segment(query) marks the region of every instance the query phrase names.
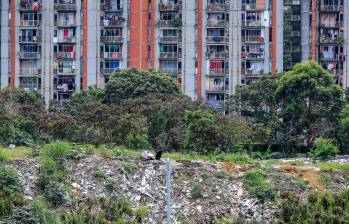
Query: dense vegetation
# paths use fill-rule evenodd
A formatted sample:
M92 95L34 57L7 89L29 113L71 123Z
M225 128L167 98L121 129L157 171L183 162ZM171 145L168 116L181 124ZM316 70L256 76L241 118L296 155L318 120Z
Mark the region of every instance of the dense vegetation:
M17 89L5 89L0 91L0 143L4 145L14 144L19 145L30 145L34 143L47 143L59 139L78 143L122 145L134 149L145 149L156 148L162 145L167 151L184 153L193 152L204 154L258 150L264 153L278 150L286 156L295 151L310 152L317 138L324 138L338 147L342 153L348 152L349 144L349 107L339 86L335 84L330 74L316 64L308 63L295 66L293 70L274 77L267 76L248 86L240 86L226 104L228 115L218 114L201 100L194 101L181 93L180 89L172 79L154 71L139 71L135 69L120 70L114 73L105 89L91 87L88 91L75 94L71 100L62 106L53 102L49 110L45 110L42 98L36 93L30 93Z

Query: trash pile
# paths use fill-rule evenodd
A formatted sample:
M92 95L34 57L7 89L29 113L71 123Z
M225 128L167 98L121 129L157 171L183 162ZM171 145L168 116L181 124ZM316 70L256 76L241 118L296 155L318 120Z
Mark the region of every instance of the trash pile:
M305 189L294 183L296 178L292 178L292 173L285 172L279 168L262 167L258 165L243 166L227 163L211 163L200 161L171 161L171 199L172 217L173 223L213 223L221 217L232 217L237 216L257 220L271 220L276 215L281 202L276 202L262 208L261 204L256 199L252 199L244 189L243 184L244 173L249 169L264 169L268 175L268 179L281 191L291 191L296 192L306 197L306 193L309 189ZM151 211L146 218L145 223L165 223L166 219L166 165L164 161L151 160L145 161L140 159L126 158L119 158L107 159L93 156L77 160L66 161L65 166L67 176L64 184L70 186L69 195L79 198L98 197L109 197L113 195L126 197L135 208L141 205L147 205ZM12 162L13 166L18 170L25 184L25 194L29 199L36 196L35 183L41 162L37 159L20 159ZM68 209L71 204L68 199L64 209Z

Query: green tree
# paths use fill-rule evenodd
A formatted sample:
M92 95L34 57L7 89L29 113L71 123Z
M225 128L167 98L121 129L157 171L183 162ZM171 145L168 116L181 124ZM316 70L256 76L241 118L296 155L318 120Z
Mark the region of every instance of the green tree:
M106 87L105 92L105 102L112 104L119 104L123 100L131 98L135 98L144 96L152 93L169 94L178 95L180 92L180 88L173 79L160 73L161 72L151 70L147 71L142 71L135 68L130 69L118 70L113 73L110 78L109 82Z
M344 153L348 153L349 151L349 104L348 102L342 110L339 117L339 121L337 129L337 134L340 145L341 152Z
M311 62L303 64L298 64L294 66L293 70L285 73L281 76L278 87L275 93L275 98L281 108L280 118L282 118L287 130L293 135L300 138L304 137L306 146L310 146L316 138L322 136L330 138L334 137L334 132L338 117L340 111L343 103L343 92L340 87L336 85L331 75L319 65Z

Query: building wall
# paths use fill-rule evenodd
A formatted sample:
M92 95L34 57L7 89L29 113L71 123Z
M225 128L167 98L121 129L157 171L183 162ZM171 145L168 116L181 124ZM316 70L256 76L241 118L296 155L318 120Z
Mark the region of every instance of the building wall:
M102 87L107 83L110 75L116 68L136 67L142 69L154 68L160 70L175 79L181 86L183 91L194 99L202 97L217 107L232 93L239 84L246 85L256 80L264 74L283 71L291 68L293 64L311 59L313 46L315 46L315 60L323 64L323 43L321 37L323 30L321 19L329 17L321 8L323 1L316 5L315 15L312 11L312 3L316 0L293 1L302 9L297 16L289 17L283 9L292 1L261 0L247 4L242 1L228 1L214 5L208 0L183 1L141 0L119 0L120 4L116 7L99 1L85 0L76 0L74 13L76 20L75 28L74 57L74 68L71 74L55 74L60 67L56 64L63 59L56 59L54 34L65 27L56 27L54 20L55 14L67 12L56 10L54 0L42 0L39 12L42 16L41 26L31 28L20 26L23 13L32 11L31 4L24 12L21 8L21 0L8 1L1 0L1 88L9 86L23 87L23 78L29 75L22 72L23 58L19 57L24 43L18 40L23 29L41 29L42 40L36 42L41 48L38 68L40 72L32 76L37 76L39 81L37 90L43 94L46 103L53 99L64 100L74 92L87 89L88 86L96 85ZM343 16L340 29L343 33L344 42L340 45L343 49L341 65L338 71L338 83L348 88L349 22L348 23L349 1L344 1L344 5L339 7ZM298 52L300 56L289 65L284 55L290 50L283 44L296 34L300 41L300 45L291 55ZM66 75L74 77L74 88L67 90L57 89L57 80L65 80ZM290 17L302 25L288 34L284 25ZM172 14L172 18L181 19L181 25L173 25L171 21L164 21L171 17L167 14ZM316 35L311 38L311 18L315 18ZM164 45L167 50L173 48L174 52L164 52ZM174 37L164 35L174 31ZM217 65L216 61L224 61L224 63ZM169 70L170 66L174 65L173 70ZM219 30L225 30L222 35ZM222 17L226 21L219 21Z

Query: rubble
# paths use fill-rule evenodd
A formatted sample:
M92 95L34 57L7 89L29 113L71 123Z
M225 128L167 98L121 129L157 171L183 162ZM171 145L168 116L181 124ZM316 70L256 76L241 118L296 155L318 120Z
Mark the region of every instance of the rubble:
M212 163L200 161L172 161L172 211L174 223L213 223L220 217L227 217L238 216L250 219L260 220L263 214L264 220L272 220L278 212L279 201L264 207L264 213L258 201L249 197L248 193L244 189L242 180L245 172L251 167L245 166L240 166L228 163ZM135 208L143 204L147 205L150 209L150 213L146 218L145 223L165 223L166 209L166 185L165 181L166 167L164 161L145 161L129 158L121 158L107 159L93 156L77 160L70 160L65 162L65 168L67 174L65 184L71 187L69 194L80 198L97 197L107 197L113 194L117 196L125 196ZM13 161L12 165L18 170L25 184L25 193L27 198L33 198L36 194L35 183L41 162L37 159L22 159ZM286 172L282 177L273 178L273 172L282 172L281 168L267 168L260 165L259 169L265 169L270 176L268 180L274 183L280 191L295 191L306 198L306 190L302 190L299 186L290 185L292 174ZM191 195L194 183L201 185L202 197L193 199ZM104 179L96 178L93 174L97 170L105 175ZM105 187L107 182L113 184L115 190L111 192ZM338 178L342 183L344 178Z

